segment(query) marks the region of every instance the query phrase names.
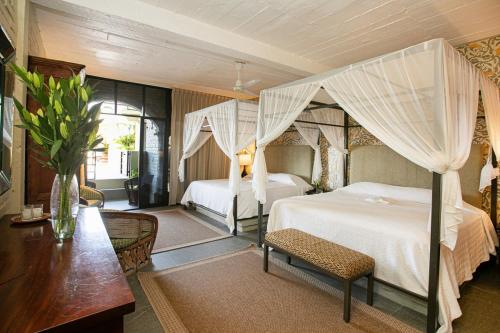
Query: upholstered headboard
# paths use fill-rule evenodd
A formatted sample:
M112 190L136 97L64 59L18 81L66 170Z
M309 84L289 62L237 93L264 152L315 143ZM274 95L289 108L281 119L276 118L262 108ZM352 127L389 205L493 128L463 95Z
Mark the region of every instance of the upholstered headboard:
M386 146L377 145L363 146L352 146L351 149L349 163L349 175L350 183L354 183L364 181L383 183L392 185L425 188L431 188L432 182L432 174L427 170L409 161ZM482 145L472 145L470 156L463 168L459 171L461 180L463 200L481 209L482 196L478 190L480 174L482 166Z
M313 161L314 157L314 153L311 147L306 145L266 145L265 155L267 168L267 172L281 172L293 174L301 177L305 180L310 183L311 179Z

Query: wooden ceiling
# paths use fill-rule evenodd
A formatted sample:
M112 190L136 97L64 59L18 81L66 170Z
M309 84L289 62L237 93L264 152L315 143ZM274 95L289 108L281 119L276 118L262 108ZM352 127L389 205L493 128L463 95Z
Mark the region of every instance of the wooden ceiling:
M100 0L36 0L33 8L47 56L53 58L86 64L91 74L163 86L180 87L229 95L235 80L234 60L244 60L249 63L243 74L244 81L257 78L262 81L254 87L254 92L282 83L403 48L429 39L442 37L456 45L500 34L500 0L451 0L445 1L423 0L313 0L259 0L255 1L241 0Z

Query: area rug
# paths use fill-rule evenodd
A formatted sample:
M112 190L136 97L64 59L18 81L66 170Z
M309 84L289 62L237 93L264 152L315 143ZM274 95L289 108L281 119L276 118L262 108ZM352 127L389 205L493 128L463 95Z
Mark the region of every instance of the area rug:
M181 209L170 209L158 211L145 211L143 212L157 217L159 223L158 232L153 249L153 253L157 253L180 248L208 242L225 238L232 237L229 233L225 232L195 216Z
M279 260L270 257L269 274L262 271L262 252L253 248L239 252L208 259L162 271L139 273L138 278L165 332L237 332L241 333L260 332L350 332L354 333L381 332L385 333L400 332L419 332L413 328L384 313L353 298L350 323L345 323L342 318L343 310L343 296L342 292L298 269Z

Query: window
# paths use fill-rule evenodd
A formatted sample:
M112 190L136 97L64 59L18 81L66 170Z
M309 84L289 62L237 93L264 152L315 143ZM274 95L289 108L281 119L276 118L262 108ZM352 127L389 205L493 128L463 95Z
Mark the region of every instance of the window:
M166 116L167 107L166 109L167 97L166 91L165 89L150 87L146 87L145 92L146 96L145 97L145 115L148 117L163 118L167 117Z
M116 113L122 115L132 115L141 116L143 108L143 86L135 84L117 82L117 108Z
M106 114L115 114L115 85L113 81L109 80L100 79L94 78L89 78L88 81L89 85L92 87L94 92L93 97L93 102L89 104L91 106L97 103L103 102L101 109L101 113Z

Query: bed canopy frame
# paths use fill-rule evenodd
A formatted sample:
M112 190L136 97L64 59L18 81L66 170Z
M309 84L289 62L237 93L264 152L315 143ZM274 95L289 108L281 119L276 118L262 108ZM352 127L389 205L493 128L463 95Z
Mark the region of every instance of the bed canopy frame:
M254 176L252 186L259 204L258 241L262 244L262 204L266 202L265 188L267 180L266 164L264 154L265 147L294 123L322 87L346 113L343 124L345 150L348 143L349 115L390 148L409 160L433 173L431 210L429 223L430 239L430 250L428 292L427 332L451 330L451 321L438 324L438 287L441 244L453 250L456 240L458 226L462 221L462 199L458 171L468 158L474 132L479 94L481 89L487 126L493 152L500 152L500 100L498 87L479 71L443 39L434 39L405 49L307 78L261 91L259 103L256 142L257 149L253 167ZM496 227L496 210L497 180L492 172L491 178L492 192L491 218Z
M240 180L238 152L245 148L255 140L257 124L258 102L234 99L186 114L184 120L183 143L183 154L180 160L179 172L178 177L181 182L185 182L186 167L185 160L195 154L213 135L217 144L231 161L229 184L233 198L232 213L228 216L215 211L207 207L194 203L193 205L198 206L214 214L224 217L233 235L237 235L239 184ZM303 111L311 112L295 120L294 125L296 129L314 151L314 159L312 177L313 182L320 181L322 172L319 139L320 131L324 133L330 143L340 151L343 159L342 135L337 132L343 133L343 110L336 104L329 105L313 101L313 105ZM341 113L324 113L329 109L335 109ZM342 162L341 167L343 172L344 167Z
M228 101L186 114L184 119L183 140L183 154L180 161L178 178L183 183L185 179L186 167L185 160L195 154L209 139L213 135L218 146L231 161L230 167L229 186L233 199L233 210L232 214L224 215L227 224L234 235L237 235L237 198L240 188L240 177L238 153L252 143L255 139L258 106L256 102L233 99ZM204 206L205 209L211 210Z

